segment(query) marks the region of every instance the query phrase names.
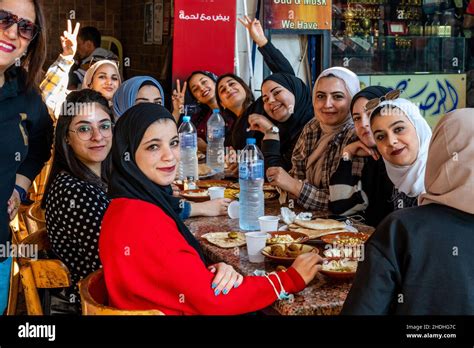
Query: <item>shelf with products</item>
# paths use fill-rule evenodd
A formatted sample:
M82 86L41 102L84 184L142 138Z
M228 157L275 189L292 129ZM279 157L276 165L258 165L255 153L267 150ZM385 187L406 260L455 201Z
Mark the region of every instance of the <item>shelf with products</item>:
M463 10L457 7L458 3L451 0L444 0L433 2L427 0L335 0L333 4L334 11L332 37L332 64L349 67L358 74L379 74L425 72L436 73L457 73L464 72L465 56L465 39L462 35L462 16L458 16Z

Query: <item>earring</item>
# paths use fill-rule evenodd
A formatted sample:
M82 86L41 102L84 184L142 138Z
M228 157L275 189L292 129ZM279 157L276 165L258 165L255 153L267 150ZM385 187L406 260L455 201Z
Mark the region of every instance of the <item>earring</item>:
M18 56L16 59L15 57L15 65L16 67L20 67L21 65L21 60Z

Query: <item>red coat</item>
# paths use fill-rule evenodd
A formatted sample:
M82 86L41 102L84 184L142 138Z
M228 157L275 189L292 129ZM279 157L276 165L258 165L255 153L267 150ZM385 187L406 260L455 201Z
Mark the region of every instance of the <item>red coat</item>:
M127 310L158 309L169 315L185 314L190 315L204 314L209 315L231 315L247 313L262 309L272 304L277 298L275 292L267 278L258 276L247 276L239 287L231 290L228 294L215 296L211 285L214 274L209 271L196 252L185 240L178 230L174 221L155 205L140 200L120 198L113 199L106 212L102 224L99 245L99 254L104 270L105 280L111 306ZM301 291L305 286L304 281L294 268L290 268L285 272L278 273L286 291L290 293ZM279 292L281 290L278 281L274 275L270 276Z

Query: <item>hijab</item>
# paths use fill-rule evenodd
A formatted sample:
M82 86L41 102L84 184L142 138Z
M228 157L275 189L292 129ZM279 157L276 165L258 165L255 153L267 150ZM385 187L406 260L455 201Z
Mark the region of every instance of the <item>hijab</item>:
M87 71L84 77L84 79L82 85L82 89L91 88L93 78L96 72L101 66L105 64L109 64L114 67L114 68L119 79L119 83L121 83L121 77L119 69L116 63L115 62L110 60L105 59L97 62L92 65Z
M200 247L197 241L181 220L178 215L180 200L172 195L172 189L170 185L166 186L162 186L154 183L141 171L136 163L135 154L144 135L149 126L160 119L168 119L175 123L173 116L162 106L150 103L143 103L132 107L126 111L122 117L120 117L115 127L112 150L113 168L109 188L109 194L112 199L117 198L124 198L137 199L148 202L155 205L164 211L170 218L174 220L180 233L184 238L197 252L204 263L204 259Z
M388 176L398 190L410 197L416 197L425 192L424 179L428 153L429 144L432 133L431 129L426 121L422 116L417 106L408 100L401 98L384 101L376 108L372 112L370 117L380 112L383 107L388 105L396 107L402 110L414 127L419 141L419 148L417 157L414 163L407 166L399 166L391 163L384 159Z
M419 199L420 205L436 203L452 207L470 214L474 214L474 144L471 137L474 133L474 109L470 108L465 108L453 111L442 118L438 123L433 133L428 153L428 159L426 167L425 180L426 193L422 194Z
M113 100L113 110L117 118L121 116L130 108L135 105L135 102L140 89L146 85L151 85L157 87L160 92L162 99L161 105L165 106L164 105L164 92L162 87L159 82L155 79L151 77L147 76L137 76L132 78L125 81L118 89L114 95Z
M344 120L340 124L332 126L323 124L319 121L319 126L322 132L320 139L318 139L314 150L308 158L306 166L308 177L312 180L312 184L318 186L321 184L323 171L324 156L331 140L348 126L352 123L350 109ZM357 75L348 69L341 67L333 67L323 71L316 80L313 90L313 105L316 97L317 87L320 80L325 77L335 77L342 80L351 99L360 91L360 83Z
M296 141L305 125L314 117L314 112L312 103L310 90L302 80L293 75L285 73L275 73L266 78L263 82L262 85L267 81L274 81L291 92L295 98L294 112L287 121L281 123L276 121L269 117L276 125L280 130L281 148L283 149L288 147Z

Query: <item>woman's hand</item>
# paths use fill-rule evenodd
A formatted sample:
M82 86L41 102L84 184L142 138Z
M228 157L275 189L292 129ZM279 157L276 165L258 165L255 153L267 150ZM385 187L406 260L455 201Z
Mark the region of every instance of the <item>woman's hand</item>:
M196 203L191 203L191 212L190 216L194 217L195 216L204 216L213 217L222 215L226 215L228 211L228 207L232 200L227 198L220 198L204 202Z
M264 133L270 128L274 126L272 122L262 115L254 113L249 116L248 121L250 125L250 130L258 131L262 133Z
M63 31L63 36L60 37L62 49L62 56L67 59L72 59L76 53L77 49L77 36L79 31L80 25L79 21L75 26L74 31L72 29L72 25L71 20L67 20L67 31Z
M12 220L14 219L18 212L19 207L21 203L20 195L16 189L14 189L12 194L7 204L7 212L9 216L9 219Z
M239 22L243 24L249 32L250 35L255 43L260 47L261 47L267 44L268 40L265 35L262 27L259 20L255 19L251 20L247 15L243 17L245 18L238 18Z
M293 263L292 266L300 275L303 279L306 285L312 280L321 269L322 267L323 258L314 252L305 253L298 256Z
M272 185L277 186L283 190L292 194L295 196L298 196L303 184L299 181L290 176L283 168L279 167L271 167L266 170L267 179Z
M221 262L210 266L208 268L212 273L216 273L211 286L216 296L222 292L223 295L227 295L232 288L236 288L242 284L243 280L243 276L236 271L235 271L233 267L225 263Z
M187 86L187 82L185 81L183 85L183 88L181 89L180 81L181 80L177 79L177 88L173 90L172 97L173 111L173 115L175 118L177 123L179 120L180 114L184 112L185 95Z
M363 142L359 140L352 143L348 145L343 149L342 156L343 160L353 160L351 159L355 156L360 157L366 157L371 156L375 159L373 160L377 160L381 157L380 156L376 149L372 149L366 146Z

